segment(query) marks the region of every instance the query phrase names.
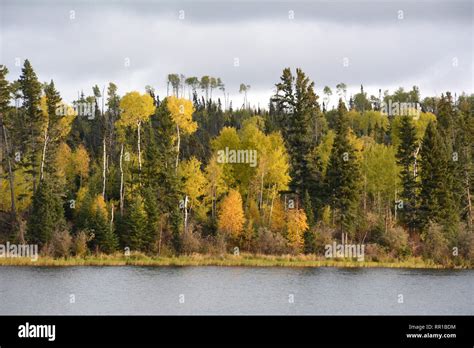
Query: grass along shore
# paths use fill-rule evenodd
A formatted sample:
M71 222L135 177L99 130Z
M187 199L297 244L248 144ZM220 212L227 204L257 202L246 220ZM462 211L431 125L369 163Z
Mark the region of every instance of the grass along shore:
M258 267L336 267L359 268L398 268L455 269L472 269L471 265L443 265L418 258L409 258L405 260L381 261L362 261L343 259L326 259L312 255L281 255L245 254L237 255L228 254L219 256L198 254L160 257L156 256L149 256L139 253L132 253L129 257L122 254L115 254L109 255L103 254L80 257L56 258L48 256L39 257L35 262L29 258L0 258L0 266L115 266L235 266Z

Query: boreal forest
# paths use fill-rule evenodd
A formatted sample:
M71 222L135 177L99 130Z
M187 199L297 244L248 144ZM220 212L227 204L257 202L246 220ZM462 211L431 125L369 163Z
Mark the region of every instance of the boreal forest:
M275 76L274 94L263 107L250 105L251 84L242 83L239 90L244 103L231 101L223 79L210 76L197 77L170 73L164 86L144 86L143 91L128 91L113 83L78 91L77 99L69 103L61 98L61 89L50 75L48 82L39 80L31 62L24 60L19 80L10 80L7 66L0 65L0 241L38 244L42 255L64 257L121 253L126 251L161 256L196 254L222 255L236 253L283 255L311 254L324 258L324 246L336 241L365 244L365 259L376 261L418 258L445 265L472 265L474 258L473 209L472 204L474 151L474 96L446 91L440 95L421 97L421 91L415 86L368 95L361 84L357 94L349 94L345 83L329 86L299 69L282 68L282 76Z

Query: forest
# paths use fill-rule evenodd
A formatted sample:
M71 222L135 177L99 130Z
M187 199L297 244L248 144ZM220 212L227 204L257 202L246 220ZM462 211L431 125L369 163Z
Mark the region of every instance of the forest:
M107 87L91 86L90 91L79 91L77 100L67 105L52 79L48 82L40 82L31 63L25 59L19 80L9 81L7 67L0 64L0 242L30 243L39 245L42 254L57 258L130 252L161 256L198 254L215 255L242 253L275 255L315 255L324 258L324 247L336 241L365 245L365 259L376 261L418 258L444 265L473 265L474 247L472 194L474 167L474 95L445 93L421 98L419 87L384 91L368 96L361 84L359 93L349 96L344 82L332 87L319 85L322 94L317 95L315 82L300 69L284 68L280 77L275 76L274 94L265 108L251 106L247 99L252 87L242 82L239 90L244 100L243 105L233 105L222 79L210 76L196 77L169 73L164 89L146 86L143 91L125 91L119 95L119 87L110 81Z

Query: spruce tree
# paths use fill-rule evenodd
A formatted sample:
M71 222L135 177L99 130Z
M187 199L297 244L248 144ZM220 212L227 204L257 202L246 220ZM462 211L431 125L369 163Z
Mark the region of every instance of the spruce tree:
M43 142L44 160L42 164L46 172L53 173L57 170L56 169L53 164L59 143L60 118L64 116L58 114L56 110L58 105L62 101L59 93L56 89L53 80L44 88L46 100L47 115L48 121L45 129L46 133L42 140Z
M415 228L417 228L419 224L417 213L417 206L418 184L415 175L415 155L418 147L415 128L411 120L410 116L402 116L399 132L400 144L397 151L397 162L401 167L400 175L402 187L402 191L397 199L402 203L396 202L398 211L402 222L413 232Z
M272 100L276 105L277 120L283 136L290 156L292 181L290 185L293 191L303 194L309 181L310 173L307 165L309 152L316 143L325 129L325 124L317 101L318 97L314 90L314 85L300 68L296 70L296 78L292 74L290 68L285 68L281 77L281 82L276 84L277 92Z
M360 170L354 147L350 143L348 138L349 132L349 128L347 120L343 113L344 107L341 99L338 108L340 112L336 126L336 134L330 157L326 175L327 186L330 199L330 204L336 217L339 225L342 232L351 232L355 226L355 220L360 188L359 186L360 180Z
M447 91L446 96L442 96L438 104L438 123L428 125L423 142L422 167L428 168L422 171L421 183L422 215L428 215L423 217L423 224L427 223L427 218L442 225L447 238L451 241L455 239L458 233L460 217L459 211L462 210L462 198L465 178L463 168L463 163L465 159L463 155L463 142L462 129L458 127L462 119L460 114L453 106L451 95ZM436 207L430 207L429 202L436 201Z
M44 180L38 187L37 191L33 194L31 214L28 221L27 230L27 238L29 242L36 243L41 246L49 242L57 229L61 228L64 222L64 211L61 199L58 193L56 192L54 184L48 180Z
M42 118L40 108L41 86L30 62L25 60L19 80L19 84L22 95L23 103L22 107L23 109L17 121L18 123L15 127L18 133L18 140L20 141L21 157L22 163L28 171L33 177L33 191L35 191L37 181L39 156L40 148L39 144L41 137L41 124Z
M422 227L427 225L430 222L440 222L442 211L445 208L443 202L445 198L443 196L447 194L445 191L445 178L447 167L447 161L446 150L441 137L438 132L434 123L430 122L427 127L422 143L420 154L421 179L420 200L420 222Z
M128 207L126 216L125 217L125 225L127 229L128 233L128 240L129 246L132 250L139 251L145 251L145 243L144 243L146 231L146 213L144 207L144 203L143 198L139 195L137 193Z

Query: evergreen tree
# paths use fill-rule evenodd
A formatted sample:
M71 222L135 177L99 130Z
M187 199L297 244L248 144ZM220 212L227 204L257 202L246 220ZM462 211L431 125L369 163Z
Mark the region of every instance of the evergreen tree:
M439 223L444 226L446 231L454 232L457 227L458 219L456 211L456 206L450 184L451 180L449 170L449 163L450 157L446 150L443 140L436 128L434 123L430 122L426 130L420 153L421 177L420 204L420 221L423 227L427 226L430 222ZM453 236L451 235L451 241Z
M296 77L293 76L289 68L285 68L281 77L281 82L276 84L277 92L272 101L276 104L276 108L278 123L283 135L290 156L291 170L290 175L292 179L290 186L294 191L303 193L309 180L310 175L307 163L309 152L314 144L318 142L319 137L325 129L325 123L321 113L319 105L317 101L318 97L314 91L314 82L311 82L301 69L296 69Z
M8 71L5 65L0 65L0 142L2 150L0 152L0 159L5 159L3 163L6 167L5 172L8 172L10 195L10 204L11 208L10 211L13 223L12 230L16 227L17 211L15 201L15 183L13 163L11 148L11 140L8 135L7 130L7 113L9 110L9 104L11 87L6 78Z
M418 185L415 172L415 158L418 146L416 136L416 130L411 120L411 116L402 116L399 131L400 144L397 153L397 162L401 167L400 176L403 189L398 199L401 200L401 204L395 203L401 208L399 211L402 222L413 232L414 229L418 227L417 206Z
M47 243L51 240L53 233L63 225L64 221L64 211L61 199L57 192L55 190L55 185L48 180L46 180L41 182L36 192L34 193L32 201L32 212L29 218L27 228L27 237L30 243L37 243L41 246Z
M304 210L306 214L307 218L307 222L310 228L311 227L314 225L314 211L312 205L311 198L307 190L306 190L304 194L303 202Z
M23 111L20 115L18 123L15 127L18 133L18 139L20 143L22 164L26 167L33 178L33 191L36 191L36 183L38 172L38 165L40 148L39 144L41 137L41 122L42 120L40 108L41 86L30 62L25 60L19 80L19 84L22 95L23 103Z
M146 222L146 213L144 207L144 202L142 197L137 194L133 199L128 208L127 213L124 219L124 224L126 227L128 232L127 239L128 245L132 250L139 251L145 251L145 238L147 225Z
M44 126L43 145L43 151L41 163L40 174L43 175L44 169L50 173L53 173L56 168L51 164L56 157L56 153L58 146L60 127L59 123L60 119L64 115L59 115L57 111L58 104L62 101L59 93L56 89L53 80L45 86L44 90L46 102L46 106L47 122ZM41 176L39 180L43 180Z
M330 199L330 204L342 232L349 232L353 230L360 188L359 186L360 178L360 170L356 152L349 140L349 133L350 129L346 118L344 114L345 107L341 99L338 106L339 114L336 127L336 134L330 157L326 175L327 186Z
M118 241L113 229L113 225L110 223L106 204L102 196L98 194L89 209L88 230L94 233L94 239L92 239L91 244L92 248L96 248L102 252L111 253L117 249Z

